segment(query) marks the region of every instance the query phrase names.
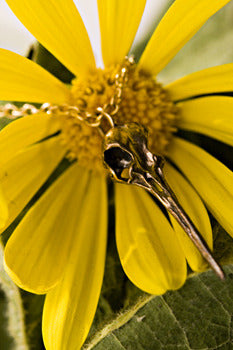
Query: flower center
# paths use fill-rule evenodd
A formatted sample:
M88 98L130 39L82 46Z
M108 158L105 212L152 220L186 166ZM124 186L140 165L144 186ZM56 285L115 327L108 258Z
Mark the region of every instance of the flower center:
M151 76L144 72L136 69L129 70L128 81L124 86L118 112L113 116L113 120L116 125L122 125L131 122L136 122L141 124L148 129L148 147L154 154L161 155L166 155L166 149L172 137L172 133L176 131L177 108L169 98L165 89L159 84ZM62 140L68 151L68 155L70 159L77 159L83 166L100 171L104 170L102 159L102 137L98 128L89 126L84 122L70 115L61 114L62 122ZM104 70L97 69L84 79L77 78L73 80L71 89L72 95L72 105L76 106L81 110L93 115L98 107L102 107L106 104L108 104L116 92L115 78L121 67L117 65Z

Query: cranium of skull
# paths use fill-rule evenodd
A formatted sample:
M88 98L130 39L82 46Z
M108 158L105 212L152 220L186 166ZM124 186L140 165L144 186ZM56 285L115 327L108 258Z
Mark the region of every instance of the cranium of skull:
M108 132L105 136L103 145L104 157L104 163L110 171L113 176L116 180L121 182L132 183L136 177L141 176L145 177L146 172L153 173L156 165L157 167L160 160L161 162L161 157L157 157L150 152L147 147L147 139L148 133L146 128L137 123L131 123L121 126L116 126L108 131Z

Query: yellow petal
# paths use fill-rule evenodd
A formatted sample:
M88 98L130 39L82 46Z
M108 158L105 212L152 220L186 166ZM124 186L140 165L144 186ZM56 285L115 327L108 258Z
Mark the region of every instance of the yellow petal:
M19 153L2 167L0 177L0 184L4 192L5 200L8 206L9 214L7 221L2 225L0 227L0 232L4 231L24 208L33 196L46 180L64 156L65 152L62 147L59 139L54 137L48 140L30 147Z
M36 38L41 44L45 47L72 72L76 75L84 73L88 70L95 67L94 58L90 42L82 20L72 0L51 0L47 1L35 0L22 0L18 1L12 0L5 0L14 13L25 26Z
M76 224L70 253L69 260L66 264L66 269L63 280L52 290L47 294L44 307L43 320L43 335L46 348L52 350L59 350L70 349L68 350L80 349L89 331L96 310L101 288L104 270L106 242L107 224L107 203L106 184L104 178L93 175L86 190L81 206L76 211Z
M0 70L1 74L0 85L0 99L7 101L20 101L44 103L44 102L57 103L63 104L68 101L70 93L67 87L47 71L35 63L28 59L17 54L0 48Z
M233 173L219 161L200 148L186 141L176 138L170 147L169 154L172 160L182 171L193 185L206 204L213 215L225 229L229 234L233 235L232 211L233 205Z
M60 128L60 123L53 117L48 116L44 113L39 113L37 114L18 119L12 122L5 127L0 133L0 147L1 151L0 156L0 162L1 166L12 158L20 151L26 147L43 139L57 132Z
M148 194L143 190L134 186L116 184L116 233L117 247L122 265L128 277L136 286L145 291L152 294L161 294L170 289L177 289L184 283L186 276L186 263L183 251L172 228L158 207L152 200Z
M230 1L231 0L176 0L167 12L159 24L151 38L143 54L139 63L139 66L154 75L157 75L168 63L185 44L201 27L210 17Z
M144 0L98 0L98 8L100 25L103 59L106 66L114 63L120 63L128 53L136 33L143 13L146 1Z
M2 227L6 224L8 217L9 213L8 209L7 202L4 195L1 187L0 188L0 227ZM1 186L1 183L0 185Z
M167 163L164 170L168 182L175 194L178 200L182 207L191 219L195 225L210 248L211 250L213 246L212 231L208 215L206 209L197 193L193 188L173 167L168 164ZM207 267L206 263L199 252L190 239L177 222L170 214L171 221L180 243L182 247L187 260L192 270L197 271L203 271Z
M180 110L181 117L179 121L179 128L200 133L214 138L218 140L233 146L233 124L232 120L233 116L233 98L224 96L210 96L208 97L198 98L181 103L177 104Z
M13 233L8 242L5 249L5 263L7 268L7 272L16 284L27 291L40 294L45 293L55 285L62 277L65 269L76 232L77 213L79 213L83 200L85 196L89 178L89 173L82 170L76 164L72 166L62 175L51 186L26 215Z
M166 86L166 90L168 90L170 97L174 100L180 100L189 97L197 95L207 94L219 92L227 92L233 90L233 64L232 63L213 67L193 73L175 81L172 83Z

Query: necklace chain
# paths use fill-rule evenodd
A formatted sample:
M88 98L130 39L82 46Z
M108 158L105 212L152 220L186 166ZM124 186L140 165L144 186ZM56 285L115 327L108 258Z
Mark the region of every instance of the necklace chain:
M135 64L133 56L125 57L125 58L120 70L114 77L115 89L114 94L108 103L101 107L102 106L97 107L94 113L92 114L87 111L76 106L71 106L67 104L57 105L53 105L49 103L45 103L38 108L31 104L24 104L23 106L19 107L11 103L0 106L0 118L5 117L11 119L15 119L21 117L23 117L41 112L44 112L50 115L55 115L61 113L78 119L86 124L91 127L95 127L99 129L102 135L106 134L101 126L103 119L107 121L110 127L114 126L113 116L117 114L122 100L122 95L124 87L127 84L130 71L134 68Z
M109 102L101 107L97 107L94 113L92 114L83 109L65 104L63 105L53 105L46 103L39 108L29 104L24 104L21 108L9 103L0 107L0 117L5 117L13 119L42 112L52 115L61 114L76 118L90 126L98 129L104 138L105 146L104 155L104 162L113 175L116 181L133 184L145 189L161 202L164 207L170 212L196 246L199 251L215 272L221 279L224 279L224 274L220 265L216 262L199 232L191 220L177 200L175 195L166 181L163 172L163 158L153 154L147 149L147 145L145 141L145 134L140 132L140 127L132 123L127 125L119 126L114 126L114 117L117 113L121 105L123 90L128 81L130 71L134 68L135 63L133 57L126 57L119 71L114 77L115 89L114 93ZM113 159L114 152L118 148L122 148L121 144L122 140L124 149L128 147L128 142L132 142L132 136L134 140L134 147L129 149L126 156L131 158L130 164L128 158L124 161L125 150L120 160L118 155ZM108 151L113 152L110 158L111 162L108 163L106 155ZM122 170L127 170L128 177L122 177ZM110 132L106 135L106 120L108 124ZM125 130L127 130L127 144L124 144L125 140ZM114 134L118 127L118 134ZM117 135L121 137L119 141ZM111 150L112 143L114 145ZM120 133L122 132L124 137Z

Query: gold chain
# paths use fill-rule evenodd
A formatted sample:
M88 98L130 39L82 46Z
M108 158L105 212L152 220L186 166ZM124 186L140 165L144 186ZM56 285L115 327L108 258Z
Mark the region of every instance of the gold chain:
M76 118L85 123L91 127L98 127L103 135L105 133L101 127L102 120L105 119L112 128L114 126L113 117L119 110L122 99L122 95L124 87L128 80L130 70L134 67L135 63L134 59L131 55L130 57L126 57L121 67L120 72L115 75L115 90L114 94L109 102L102 107L97 107L95 112L92 114L83 109L76 106L71 106L67 104L59 105L52 105L49 103L44 103L40 108L36 108L36 107L30 104L25 104L21 107L18 107L13 104L9 103L0 107L0 117L6 117L10 119L13 119L26 116L40 112L46 112L44 113L55 115L59 113L70 116Z
M29 104L25 104L21 107L17 107L17 106L11 103L8 103L4 105L0 105L0 117L5 117L11 119L15 119L19 117L23 117L24 116L33 114L38 113L39 109L37 108L33 105Z
M115 92L111 99L109 103L103 106L102 110L112 116L114 116L118 112L122 99L122 94L124 86L127 84L130 70L134 67L135 63L133 56L129 56L131 57L125 57L125 60L121 68L120 72L115 75Z

